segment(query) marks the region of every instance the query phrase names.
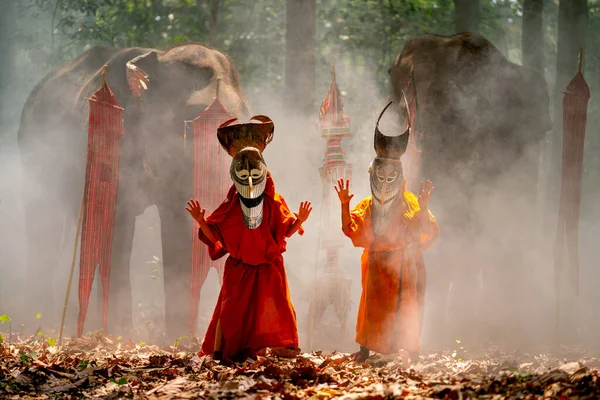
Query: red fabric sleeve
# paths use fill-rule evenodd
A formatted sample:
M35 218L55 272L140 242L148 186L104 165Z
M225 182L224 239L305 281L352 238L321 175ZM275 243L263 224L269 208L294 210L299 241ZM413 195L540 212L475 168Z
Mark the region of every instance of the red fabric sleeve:
M271 224L271 231L276 242L279 245L281 253L285 252L287 244L286 239L287 239L286 234L288 230L294 223L296 219L289 209L283 197L276 193L274 197L273 210ZM298 231L299 235L304 235L304 228L301 226Z
M211 243L210 241L200 228L198 230L198 237L203 243L207 245L209 253L209 257L214 261L219 259L224 256L228 253L226 249L223 244L223 241L216 225L211 225L212 230L220 239L215 243Z

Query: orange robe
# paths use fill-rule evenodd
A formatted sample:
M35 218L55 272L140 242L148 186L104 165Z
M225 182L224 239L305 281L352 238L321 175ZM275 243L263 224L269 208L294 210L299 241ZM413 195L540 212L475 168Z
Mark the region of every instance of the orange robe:
M362 290L356 326L356 340L358 344L371 350L383 354L393 354L400 350L415 351L419 350L420 323L419 306L420 284L417 278L424 277L425 266L421 252L430 245L439 234L439 229L434 217L430 212L431 230L427 235L423 233L421 227L418 200L413 193L404 192L404 206L396 199L397 206L390 209L389 222L383 235L375 236L372 228L371 219L372 196L365 198L351 211L351 224L343 227L343 233L352 240L354 246L365 248L361 260Z
M199 237L209 248L209 254L212 260L216 260L229 253L225 265L222 285L215 309L201 348L201 354L213 354L217 324L219 320L224 341L222 350L223 356L228 358L269 347L298 347L298 339L296 315L290 296L282 254L286 249L286 231L296 220L283 198L276 192L272 178L268 173L263 204L263 220L258 228L251 230L245 226L236 188L232 185L224 202L207 218L207 222L219 240L213 245L199 229ZM302 228L298 232L304 234Z

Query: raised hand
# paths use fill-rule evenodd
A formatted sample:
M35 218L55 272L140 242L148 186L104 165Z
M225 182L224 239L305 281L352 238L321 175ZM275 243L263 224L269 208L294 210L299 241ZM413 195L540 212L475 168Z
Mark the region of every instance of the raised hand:
M354 195L349 193L349 184L350 186L349 180L346 180L345 185L344 184L344 179L340 178L337 183L337 186L333 186L336 191L338 195L339 199L342 204L349 204Z
M206 226L205 214L206 210L200 207L200 203L196 200L191 200L187 202L187 204L189 208L186 207L186 209L194 219L198 222L200 226Z
M294 213L294 214L298 220L300 220L301 223L305 222L308 218L312 210L311 202L307 201L305 201L301 203L300 208L298 213Z
M428 204L432 191L433 193L434 187L432 183L429 179L426 183L422 181L420 184L420 189L418 197L419 205L419 207L423 209L428 207Z

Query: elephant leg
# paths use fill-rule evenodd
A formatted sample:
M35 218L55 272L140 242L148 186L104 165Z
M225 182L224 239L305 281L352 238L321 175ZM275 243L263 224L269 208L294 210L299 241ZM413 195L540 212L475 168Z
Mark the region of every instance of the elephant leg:
M58 327L61 310L59 307L60 299L55 297L55 285L54 278L58 269L69 267L59 265L60 254L59 250L61 238L61 232L64 221L63 206L58 199L50 195L45 196L43 192L50 193L42 189L40 195L27 199L24 209L25 215L27 242L27 265L26 286L22 293L27 297L23 299L22 304L26 305L22 311L27 329L35 329L40 322L35 319L36 314L42 314L44 324L50 323ZM47 324L44 328L48 328Z
M128 194L127 189L129 185L120 181L118 190L113 234L110 270L110 277L104 276L103 283L106 282L111 289L107 289L104 285L104 295L108 294L111 305L111 310L108 326L113 326L113 331L116 327L124 334L130 334L133 328L132 311L132 293L130 277L130 262L137 211L135 204ZM103 307L107 307L104 302Z
M211 261L209 257L207 248L202 244L200 251L200 255L201 265L192 267L190 279L190 293L189 306L190 306L189 321L190 337L192 340L195 336L198 310L202 286L203 286L210 271L210 265ZM221 285L222 283L222 273L219 277ZM193 230L190 230L190 235L192 235Z
M172 199L159 204L159 209L161 224L165 296L166 330L167 340L172 340L186 333L189 329L188 325L190 274L192 232L190 228L191 224L190 218L185 209L185 201L177 202Z

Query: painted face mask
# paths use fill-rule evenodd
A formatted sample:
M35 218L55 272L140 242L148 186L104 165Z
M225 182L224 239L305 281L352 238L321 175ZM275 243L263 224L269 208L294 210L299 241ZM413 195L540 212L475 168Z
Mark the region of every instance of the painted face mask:
M260 226L263 216L263 202L268 170L262 155L263 151L273 138L274 124L269 117L261 115L250 118L256 122L233 124L237 119L235 118L225 122L217 130L218 139L221 145L233 159L230 168L230 174L238 193L245 224L250 229L255 229Z
M231 176L238 193L245 223L248 228L254 229L261 225L263 214L263 205L264 191L267 179L267 167L259 150L253 147L247 147L237 152L232 161L230 170Z
M392 103L391 101L381 113L376 123L374 139L374 147L377 155L369 167L370 183L373 201L372 202L372 222L375 235L382 234L386 230L389 219L388 216L390 211L397 203L395 200L399 197L404 177L400 159L406 150L410 132L410 126L408 126L403 134L396 136L384 136L379 129L379 122L384 113ZM404 98L407 109L406 98Z

